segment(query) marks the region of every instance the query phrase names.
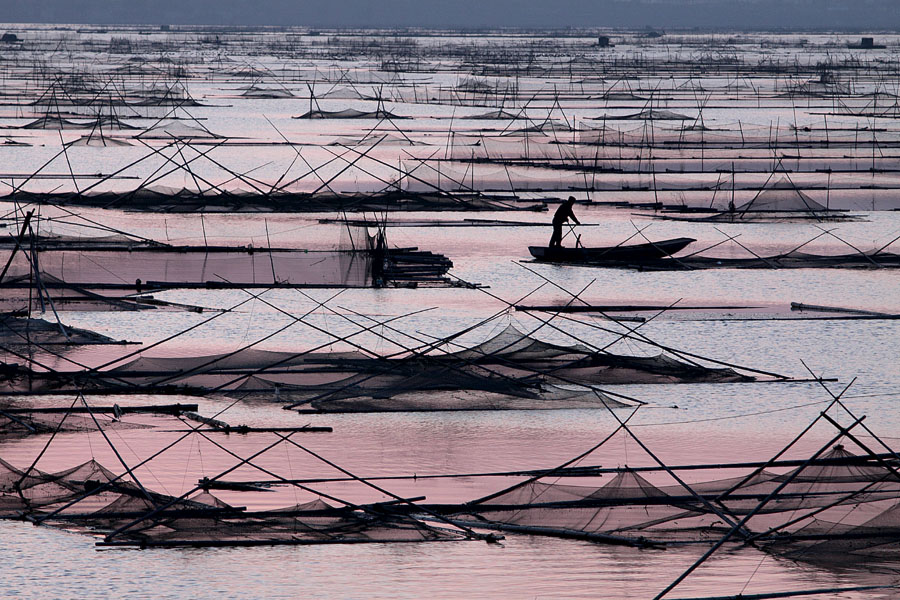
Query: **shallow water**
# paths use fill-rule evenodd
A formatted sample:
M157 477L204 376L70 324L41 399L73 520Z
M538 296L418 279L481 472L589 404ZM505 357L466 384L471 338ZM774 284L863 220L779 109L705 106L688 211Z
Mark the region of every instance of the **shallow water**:
M179 598L311 597L320 598L455 598L466 597L493 598L645 598L656 592L658 579L672 579L693 555L681 550L653 551L613 548L581 542L514 536L497 546L476 542L452 544L374 544L355 547L351 553L337 547L190 550L102 551L83 552L84 538L63 532L4 523L0 525L4 541L17 548L4 579L8 594L20 598L43 598L48 596L80 598L129 597ZM745 593L883 583L890 580L882 576L806 569L749 550L719 555L693 577L672 597L689 597L732 584ZM842 598L887 598L892 596L873 591L835 596ZM720 577L722 572L742 572L746 576L732 583ZM64 567L57 559L66 556Z

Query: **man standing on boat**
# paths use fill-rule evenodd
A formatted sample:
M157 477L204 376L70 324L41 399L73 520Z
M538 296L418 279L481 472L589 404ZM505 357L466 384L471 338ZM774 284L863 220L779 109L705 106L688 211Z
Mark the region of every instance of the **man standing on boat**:
M562 235L562 225L570 219L577 225L580 225L580 223L573 213L573 207L575 200L574 196L569 196L567 200L557 208L552 221L553 231L549 246L550 248L561 247Z

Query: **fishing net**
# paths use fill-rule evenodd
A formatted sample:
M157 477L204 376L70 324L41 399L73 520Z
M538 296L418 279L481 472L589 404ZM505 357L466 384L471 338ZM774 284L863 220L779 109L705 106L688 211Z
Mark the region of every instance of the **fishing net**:
M52 506L59 506L82 495L87 487L112 480L117 476L92 459L75 467L56 473L46 473L33 468L26 472L0 460L0 518L15 518L37 510L52 510ZM113 494L99 494L89 500L82 506L82 510L96 510L115 499Z
M132 146L132 144L126 140L115 138L98 133L94 134L82 136L72 142L68 142L66 146L71 146L110 147L119 147Z
M740 213L751 212L816 212L825 211L826 207L817 202L801 191L786 177L782 177L777 181L764 189L751 201L736 208L735 211Z
M176 120L163 122L153 126L140 133L137 137L143 139L182 139L186 138L191 139L221 139L223 136L213 133L197 122L192 125Z
M335 509L320 501L278 510L243 514L219 504L220 514L202 515L213 511L193 508L194 515L154 518L111 543L117 545L158 546L209 546L292 545L342 543L388 543L462 540L463 536L449 530L440 530L410 518L383 516L372 516L363 512ZM108 515L99 515L95 521L85 523L96 528L108 528L124 522L120 520L110 522ZM192 502L208 502L213 497L208 493L195 498ZM111 516L115 519L117 507L112 507ZM176 505L169 512L179 512L180 506Z
M280 389L279 398L289 398L318 412L391 412L444 411L511 410L541 410L591 408L618 408L632 406L632 404L614 399L600 391L589 388L573 389L544 385L529 394L523 393L510 393L496 390L458 389L447 390L422 388L410 391L398 389L387 394L366 396L357 391L352 396L342 397L338 392L322 396L321 392L310 398L310 394L291 395L289 390Z
M27 515L44 523L90 534L123 531L107 540L106 545L141 546L232 546L298 544L450 541L466 539L460 530L434 527L408 516L398 515L366 506L349 505L337 508L319 499L276 510L252 512L230 506L207 491L199 490L187 497L179 498L157 493L121 479L94 460L51 475L32 468L27 474L0 459L0 518L20 518Z
M877 563L892 569L900 556L897 541L900 530L900 503L894 501L875 503L871 508L881 507L881 511L859 525L849 525L837 519L815 518L784 540L770 543L764 547L769 551L791 559L845 567L855 565ZM872 509L864 513L871 515Z
M91 126L57 116L44 116L21 126L21 128L26 129L64 130L81 129L87 129Z
M473 115L466 116L465 119L480 120L514 120L523 118L522 114L508 111L501 109L490 111Z
M21 364L9 364L3 374L3 386L10 391L27 390L34 392L69 389L75 381L89 391L114 390L125 394L165 388L195 392L249 395L326 411L499 409L504 408L571 408L631 405L630 401L615 400L592 386L613 383L724 382L749 381L754 379L729 368L715 368L684 362L662 353L654 356L629 356L594 350L584 345L560 346L533 338L511 325L480 344L454 351L433 344L405 355L386 357L360 352L279 352L249 348L230 353L199 356L159 357L142 356L108 371L88 373L58 369L53 372L33 371Z
M674 111L663 109L648 109L639 112L623 115L607 115L603 117L599 117L600 119L619 120L694 120L694 118Z
M624 468L603 486L577 485L531 481L469 504L457 517L470 523L547 535L579 536L632 545L713 542L730 532L734 523L749 516L743 528L731 538L737 543L756 533L770 551L794 557L809 557L851 551L864 555L869 552L881 553L888 541L900 535L900 508L900 477L881 461L851 454L839 445L817 461L781 474L759 469L745 476L710 480L683 486L654 484L637 471Z
M37 318L29 318L8 313L4 315L0 314L0 360L7 360L10 356L3 350L10 350L14 352L28 351L31 346L59 346L58 351L63 352L76 345L111 344L120 343L110 337L87 330L71 327Z
M86 288L94 287L135 288L137 279L146 287L180 287L329 286L365 287L371 285L372 257L363 253L273 249L259 249L210 251L201 248L170 251L150 248L142 250L43 250L37 256L43 284L61 283ZM11 286L16 283L30 283L31 264L25 253L16 253L3 285Z
M608 383L729 382L753 380L731 369L710 368L677 360L663 353L655 356L628 356L593 350L585 345L562 346L535 339L511 325L480 344L452 351L437 344L401 356L384 357L359 351L341 352L279 352L249 348L230 353L200 356L156 357L142 356L107 371L87 373L75 371L38 372L11 363L4 375L3 385L9 390L45 391L68 389L75 382L89 391L112 390L122 393L138 393L158 389L180 390L196 393L219 393L272 400L321 411L466 410L614 407L634 404L629 399L615 399L593 386Z
M355 109L350 108L341 110L335 111L313 110L293 118L300 119L386 119L390 120L407 118L395 114L389 111L381 109L374 111L362 111Z
M69 415L62 413L47 413L18 408L14 409L0 407L0 440L14 439L27 436L57 432L84 432L104 430L115 430L145 428L144 425L124 422L104 414L94 414L92 418L89 414Z
M138 292L157 287L366 287L399 284L448 284L444 276L453 263L445 257L414 248L392 249L384 242L383 234L371 235L362 227L344 227L341 244L333 250L237 247L163 246L159 244L107 238L69 238L55 237L42 240L37 250L15 252L3 282L5 288L49 288L134 289ZM0 251L0 258L8 260L10 250ZM36 270L40 277L33 277Z
M241 96L251 98L268 99L294 98L294 94L287 89L283 88L271 88L256 86L251 86L240 94Z
M366 99L371 99L354 87L342 86L334 86L333 88L326 92L317 95L318 98L331 99L355 100Z
M585 176L582 172L535 167L520 167L498 168L496 164L462 163L454 162L424 163L420 161L403 161L404 176L401 181L403 190L412 193L439 190L446 192L492 192L519 193L524 191L565 190L585 186ZM560 152L560 146L531 144L528 148L532 160L538 161L542 158L557 160L569 154L567 150ZM458 154L462 160L479 160L478 154L469 148L456 148L453 154ZM509 206L495 202L496 210L510 210ZM604 182L594 181L594 188L600 188ZM461 204L460 209L479 208ZM613 189L622 189L620 183Z

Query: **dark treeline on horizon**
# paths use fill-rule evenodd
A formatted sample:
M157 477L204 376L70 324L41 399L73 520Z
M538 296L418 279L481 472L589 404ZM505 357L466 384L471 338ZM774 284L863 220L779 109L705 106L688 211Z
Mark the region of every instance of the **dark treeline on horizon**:
M704 29L841 30L900 30L900 3L896 0L558 0L551 2L540 0L455 0L451 2L436 0L256 0L158 0L151 2L135 2L131 0L42 0L31 2L0 0L0 21L12 23L175 25L355 27L494 28L563 28L646 27L680 29Z

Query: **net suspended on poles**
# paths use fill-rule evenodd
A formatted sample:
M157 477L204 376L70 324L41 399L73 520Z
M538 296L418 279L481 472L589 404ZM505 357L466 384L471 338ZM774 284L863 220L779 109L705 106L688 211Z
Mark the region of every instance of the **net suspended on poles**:
M164 388L202 394L213 392L282 402L312 410L350 412L427 410L467 410L617 407L633 405L633 401L596 390L595 385L615 383L733 382L755 380L730 368L716 368L685 362L663 353L651 356L630 356L595 350L583 345L562 346L539 340L511 325L482 343L456 351L444 350L439 343L428 343L425 349L387 356L357 350L345 352L279 352L247 348L227 354L167 357L142 356L112 369L99 372L71 371L46 372L33 370L21 365L7 374L3 387L9 392L20 390L44 393L69 389L74 381L87 393L113 390L122 393L143 393Z
M431 526L409 516L379 513L366 507L334 506L319 499L275 510L253 511L233 507L203 490L182 499L146 490L128 481L123 481L111 471L93 460L57 473L46 473L32 468L27 474L0 459L0 519L20 519L27 516L44 523L90 534L110 532L144 517L145 519L102 545L150 547L279 545L284 544L368 543L450 541L466 539L461 531Z
M744 526L745 535L733 535L733 542L740 543L753 534L763 549L794 558L806 560L879 560L897 557L897 542L900 536L900 479L893 468L897 463L889 458L855 455L838 445L820 458L783 473L758 469L749 476L740 476L690 483L690 490L681 485L657 485L635 469L622 468L604 485L572 485L535 480L466 505L454 517L462 522L505 530L564 537L577 537L627 545L710 544L718 541L733 528L700 499L716 505L735 521L754 513Z
M364 228L354 227L348 243L332 250L207 246L168 246L153 242L139 242L109 236L101 238L41 238L36 240L32 249L18 248L0 249L0 258L9 266L0 287L12 290L35 286L35 269L42 286L49 289L118 289L137 290L158 288L287 287L363 287L399 285L447 285L445 275L453 263L444 256L415 248L392 248L387 245L382 230L371 236Z

